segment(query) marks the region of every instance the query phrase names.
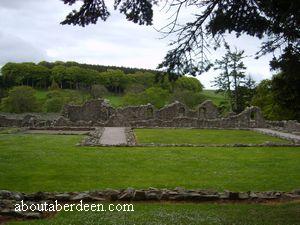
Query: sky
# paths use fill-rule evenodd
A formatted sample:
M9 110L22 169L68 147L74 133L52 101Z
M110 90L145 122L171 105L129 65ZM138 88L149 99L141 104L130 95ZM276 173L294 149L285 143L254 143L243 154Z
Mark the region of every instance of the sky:
M161 38L164 36L156 30L168 23L168 19L172 12L167 12L167 8L155 7L154 14L153 26L140 26L127 21L124 16L115 11L111 10L111 15L106 22L99 21L96 25L91 25L83 28L78 26L59 25L60 23L71 10L79 6L80 2L76 5L71 7L63 4L62 0L0 0L0 66L8 62L18 62L61 61L73 61L84 63L121 66L141 68L155 69L170 48L168 44L174 37ZM233 35L227 35L226 39L231 46L239 49L243 49L248 57L244 61L247 68L246 74L249 74L258 82L263 79L270 78L269 62L272 56L268 55L256 60L253 55L258 51L261 41L255 38L247 36L243 36L238 39ZM219 72L211 70L197 77L206 88L212 88L212 81ZM180 22L186 22L192 18L191 9L184 9L180 17ZM209 58L213 61L216 59L221 58L224 53L224 48L210 53ZM108 0L108 4L112 1ZM111 8L110 4L107 5Z

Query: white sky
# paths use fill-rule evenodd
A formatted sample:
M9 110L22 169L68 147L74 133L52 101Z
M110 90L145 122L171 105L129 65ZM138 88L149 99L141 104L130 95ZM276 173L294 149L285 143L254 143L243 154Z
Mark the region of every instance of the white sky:
M96 25L91 25L84 28L76 26L63 26L59 24L70 11L73 7L65 6L61 0L0 0L0 66L10 61L17 62L25 62L32 61L37 62L45 60L50 61L76 61L82 63L122 66L155 69L163 59L168 49L168 44L171 38L161 39L162 35L156 31L153 27L147 26L140 26L132 23L125 20L124 16L112 11L112 14L106 22L99 21ZM255 60L253 55L258 51L261 42L258 39L244 36L238 39L233 35L228 35L227 41L233 46L244 50L249 57L244 60L247 67L247 73L251 75L257 81L271 77L271 73L269 70L270 55ZM154 24L154 28L159 28L166 24L170 14L166 14L166 9L161 10L155 9ZM205 88L211 88L211 81L218 72L211 70L197 78L204 84ZM224 50L220 49L215 52L212 50L210 57L213 60L220 57L224 54ZM181 21L186 21L191 18L190 11L184 11L181 16Z

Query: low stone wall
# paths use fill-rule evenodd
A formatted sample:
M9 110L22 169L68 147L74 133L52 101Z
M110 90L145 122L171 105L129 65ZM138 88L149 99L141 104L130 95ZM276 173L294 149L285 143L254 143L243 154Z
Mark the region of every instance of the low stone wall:
M87 137L86 137L77 145L82 146L97 146L101 145L100 140L101 137L103 133L104 129L104 127L97 127L94 131L90 132Z
M17 114L1 113L0 116L0 127L49 127L53 126L54 121L57 121L59 118L59 114L55 114L49 113L50 114L37 113L21 114Z
M83 203L98 202L111 202L120 201L131 202L140 201L159 202L163 201L176 202L193 202L197 203L208 202L246 202L253 203L276 201L291 201L300 199L300 190L296 190L291 192L269 191L263 192L247 191L249 192L235 192L229 191L219 192L211 190L188 190L179 187L174 189L159 189L153 188L136 190L132 188L117 190L111 189L80 192L39 192L28 194L17 192L13 192L5 190L0 190L0 216L29 219L40 219L46 217L49 212L35 211L15 212L15 204L21 204L21 201L27 205L36 204L55 204L56 200L59 204L70 203L77 203L82 201Z
M290 120L288 121L266 121L266 123L267 127L281 131L292 132L300 132L300 123L294 120Z
M289 143L285 143L265 142L266 143L258 144L242 144L238 143L234 144L167 144L155 143L139 144L134 145L137 147L300 147L300 143L295 143L293 142Z

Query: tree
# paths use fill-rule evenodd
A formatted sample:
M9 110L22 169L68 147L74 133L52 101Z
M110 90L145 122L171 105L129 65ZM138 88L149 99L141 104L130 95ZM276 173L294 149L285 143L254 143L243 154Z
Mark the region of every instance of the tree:
M251 102L253 97L255 93L256 82L254 81L250 75L249 75L245 77L242 82L241 85L238 86L238 91L240 98L239 96L237 104L238 106L238 111L241 111L247 107L252 105Z
M181 74L189 73L195 75L207 70L210 66L206 56L207 52L207 47L211 45L212 40L217 48L224 35L227 32L235 32L238 38L242 34L246 34L260 38L265 38L258 55L264 54L268 52L275 52L276 49L290 49L294 51L299 59L299 35L300 37L299 21L300 1L274 0L245 0L241 1L233 0L175 0L166 2L157 0L114 0L114 9L126 15L127 20L143 25L151 25L153 16L153 6L161 2L175 11L173 19L162 31L169 33L175 33L177 36L177 40L171 43L172 48L167 54L164 60L159 67L164 68L169 72L173 72ZM108 18L110 14L104 0L84 0L81 7L78 11L73 10L61 24L70 24L83 26L97 22L99 18L104 21ZM192 9L197 8L193 21L190 21L183 25L178 21L178 17L183 7L188 7ZM80 0L63 0L65 4L71 5Z
M243 110L246 105L249 104L250 100L252 97L251 93L253 93L254 85L255 82L253 80L250 76L246 77L245 74L245 70L246 68L242 60L245 58L244 51L239 50L235 49L233 52L228 45L225 45L227 51L225 55L221 60L216 60L215 65L215 70L219 70L222 72L214 79L214 86L218 87L219 91L224 92L226 96L230 103L230 110L235 112L239 112Z
M262 80L259 84L255 89L255 93L254 95L251 103L252 105L260 107L265 118L269 120L285 120L294 118L293 112L290 110L281 106L276 100L273 85L273 81L271 80L265 79L267 80Z
M84 0L82 5L79 11L73 10L66 18L61 24L71 24L76 25L85 26L91 23L95 24L99 18L104 21L108 18L110 14L108 10L104 0ZM114 4L114 8L120 10L120 12L126 15L127 20L131 21L135 23L150 25L152 24L153 11L152 10L152 4L156 4L158 0L115 0ZM65 4L69 4L70 5L74 4L77 0L63 0Z
M55 90L59 89L59 87L57 83L57 81L56 83L54 79L53 78L51 85L48 89L51 90Z
M60 86L60 88L64 88L64 80L66 76L66 67L61 65L57 66L54 66L51 71L51 76L53 80L57 82Z
M17 85L23 85L35 87L40 88L45 88L49 86L50 84L50 70L46 67L39 65L34 64L36 63L7 63L7 64L3 66L1 70L3 75L3 79L6 87L8 88Z
M119 94L123 92L129 84L131 80L129 76L125 75L123 71L119 70L112 70L110 69L105 72L101 73L101 74L105 79L107 81L106 88L111 91Z
M240 51L236 49L235 50L234 52L231 52L229 48L229 68L231 68L231 71L229 75L232 77L233 82L233 86L234 108L233 108L235 112L239 112L243 110L242 106L239 103L240 99L244 96L241 96L240 89L241 84L244 80L245 76L245 70L246 68L242 60L242 59L245 58L244 54L244 50Z
M229 72L229 62L230 58L228 50L230 49L227 49L225 56L223 56L221 60L216 60L215 63L215 70L219 70L221 71L219 75L217 76L213 82L214 84L214 86L218 87L219 91L225 92L224 93L226 98L229 102L229 110L232 111L233 111L232 102L232 97L231 84L232 84Z
M291 115L290 119L295 119L300 121L300 78L299 74L300 68L300 59L298 54L300 51L299 49L297 53L291 49L287 49L283 54L280 59L274 59L271 63L273 68L279 72L277 75L273 76L272 83L272 87L274 94L274 98L276 102L280 105L280 107L285 109L289 111Z
M39 106L37 100L35 96L35 92L33 88L26 86L18 86L9 91L9 93L8 97L2 99L2 110L5 111L13 113L36 112L39 110Z

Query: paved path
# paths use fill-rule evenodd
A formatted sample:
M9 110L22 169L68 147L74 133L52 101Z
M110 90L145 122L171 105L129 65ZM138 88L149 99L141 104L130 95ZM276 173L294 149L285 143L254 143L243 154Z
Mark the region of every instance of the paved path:
M100 144L105 145L118 145L127 144L127 142L125 132L125 127L105 127L102 135L100 139Z
M289 133L282 132L269 129L261 128L254 128L254 130L259 132L265 134L273 136L280 137L284 139L292 140L297 143L300 143L300 136L298 135L296 135Z

